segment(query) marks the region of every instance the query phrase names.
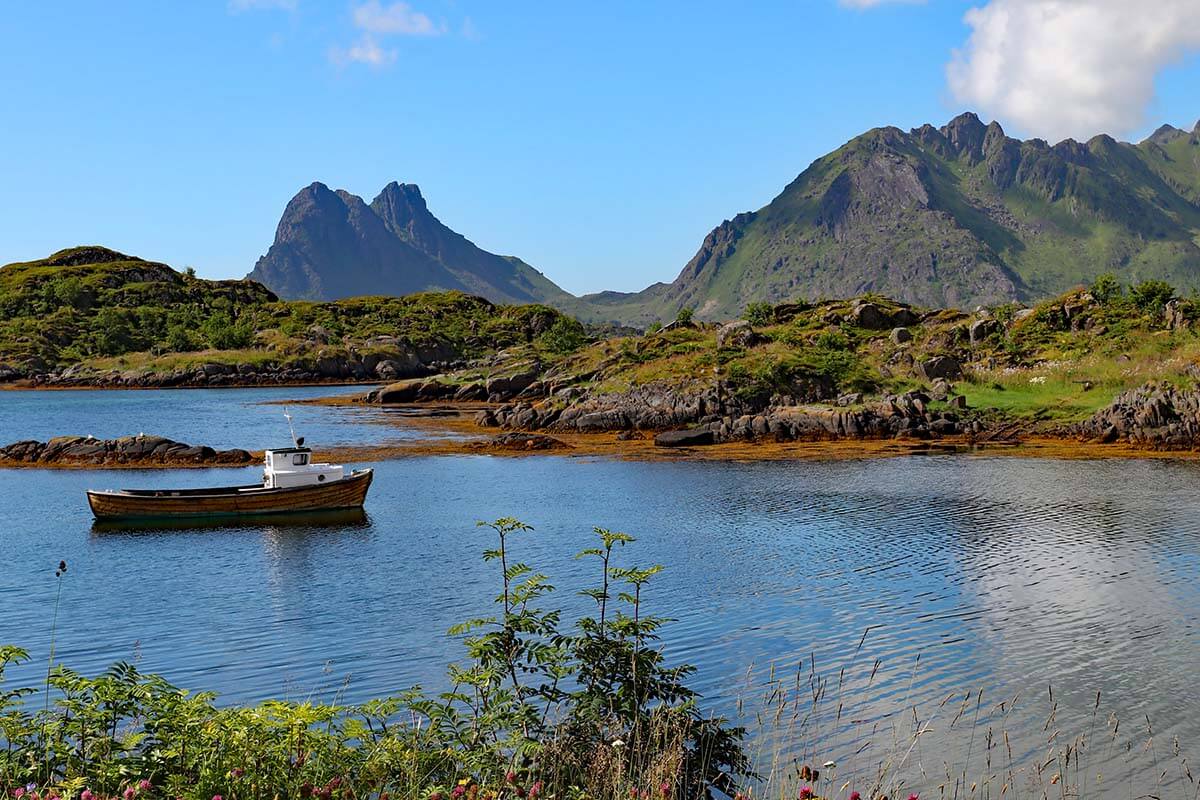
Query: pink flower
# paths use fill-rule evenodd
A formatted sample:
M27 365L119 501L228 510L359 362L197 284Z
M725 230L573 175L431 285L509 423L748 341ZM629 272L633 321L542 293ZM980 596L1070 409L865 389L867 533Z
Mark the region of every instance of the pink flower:
M80 796L80 800L95 800L95 796L90 789L84 789Z
M213 796L212 800L223 800L222 796L218 794Z
M461 784L456 785L452 791L452 796L455 798L460 798L466 791L465 787Z
M18 787L14 792L14 798L21 798L25 796L26 790L22 787Z
M919 795L916 793L912 793L908 798L908 800L919 800Z
M507 772L505 777L507 782L511 784L516 782L517 777L515 772L511 770Z
M149 791L152 786L151 781L147 779L142 779L138 784L140 791Z
M670 785L666 782L661 783L659 788L662 795L664 797L668 796L670 792Z
M127 787L123 793L123 797L127 800L131 800L135 797L136 793L135 787L131 786Z
M798 797L799 797L799 800L810 800L814 797L814 793L811 788L806 786L800 789Z
M849 800L861 800L861 796L858 791L854 791L849 795Z

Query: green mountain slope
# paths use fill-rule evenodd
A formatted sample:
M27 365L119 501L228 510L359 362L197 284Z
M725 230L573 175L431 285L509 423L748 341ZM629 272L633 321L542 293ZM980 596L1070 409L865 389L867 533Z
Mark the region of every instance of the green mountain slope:
M871 130L813 163L767 206L723 222L706 237L698 252L671 284L657 284L639 293L590 295L565 308L587 319L641 324L673 317L680 307L692 307L702 319L736 317L749 302L845 297L872 292L927 306L969 306L1050 296L1109 271L1130 282L1159 277L1187 289L1200 289L1200 125L1191 133L1165 126L1137 146L1099 135L1085 144L1068 140L1053 146L1041 140L1020 141L1006 136L997 123L985 124L968 112L939 129L929 125L907 132L891 127Z

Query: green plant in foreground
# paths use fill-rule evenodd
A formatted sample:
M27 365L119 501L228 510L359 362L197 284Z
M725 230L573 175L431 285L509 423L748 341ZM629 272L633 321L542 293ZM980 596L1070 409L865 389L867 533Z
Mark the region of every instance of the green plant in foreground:
M601 544L579 555L598 559L600 585L582 591L597 602L597 613L565 627L560 611L544 607L554 590L547 577L515 558L514 540L534 530L515 518L480 524L497 537L483 558L498 567L500 589L493 614L469 620L451 631L463 637L467 658L449 668L450 689L434 695L415 689L359 705L271 701L250 707L218 707L213 693L192 694L124 662L90 678L51 661L41 711L30 712L23 703L36 689L5 687L5 669L29 660L26 650L0 645L0 798L20 793L40 798L159 798L270 800L277 798L410 798L414 800L507 800L511 798L628 798L632 792L667 800L687 800L736 791L740 779L752 777L742 745L744 731L701 713L685 680L694 670L688 665L668 666L657 642L663 619L645 612L645 592L661 567L638 568L614 564L613 550L635 540L627 535L596 529Z

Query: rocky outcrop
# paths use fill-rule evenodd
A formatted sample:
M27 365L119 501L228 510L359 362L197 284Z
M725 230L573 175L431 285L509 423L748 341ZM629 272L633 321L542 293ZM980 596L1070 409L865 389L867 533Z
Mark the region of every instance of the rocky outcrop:
M1076 432L1083 437L1106 443L1120 442L1163 449L1193 449L1200 445L1200 390L1183 390L1167 384L1149 383L1117 396L1113 402L1076 427Z
M0 448L0 462L8 466L66 466L89 467L124 466L241 466L256 462L255 457L248 451L237 449L219 451L210 447L189 445L162 437L140 435L103 440L88 436L62 436L43 442L32 440L21 441Z
M474 420L481 426L526 431L608 432L613 431L661 431L654 440L658 446L693 446L720 442L769 438L778 441L860 438L910 437L923 439L981 433L981 425L965 420L957 413L965 408L961 395L949 398L958 409L938 412L930 408L930 397L917 391L885 396L876 403L862 405L862 395L845 395L842 404L833 406L788 402L795 398L775 397L775 402L758 408L750 407L719 385L688 392L659 385L647 385L621 393L581 397L567 390L542 401L523 401L480 411ZM949 396L949 384L942 384L942 397Z
M682 447L705 446L715 444L716 440L713 431L705 428L696 429L665 431L656 435L654 439L655 447Z
M515 452L548 451L571 449L570 445L559 439L547 435L521 432L508 432L490 438L475 445L475 449L502 450Z

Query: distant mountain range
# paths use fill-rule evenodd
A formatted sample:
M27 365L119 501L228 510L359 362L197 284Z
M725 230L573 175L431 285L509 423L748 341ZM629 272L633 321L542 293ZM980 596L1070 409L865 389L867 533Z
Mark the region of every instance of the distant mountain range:
M288 204L277 227L275 241L247 277L266 285L284 299L330 300L359 295L401 295L430 290L460 290L501 303L554 302L572 297L520 259L488 253L446 226L430 213L417 185L388 183L369 206L358 196L317 183L304 187Z
M1130 282L1159 277L1181 288L1200 289L1200 123L1191 133L1165 125L1136 146L1101 134L1086 143L1012 139L994 122L987 125L968 112L939 128L928 125L906 132L894 127L872 129L813 163L762 210L739 214L717 226L673 282L655 284L640 292L571 296L523 261L483 251L431 215L416 186L391 183L369 206L353 195L313 183L288 204L272 246L250 275L285 298L329 299L357 294L400 294L432 288L459 288L499 302L546 302L586 320L642 324L673 317L680 307L693 307L700 318L732 319L750 302L845 296L874 292L926 306L969 306L1049 296L1109 271Z

